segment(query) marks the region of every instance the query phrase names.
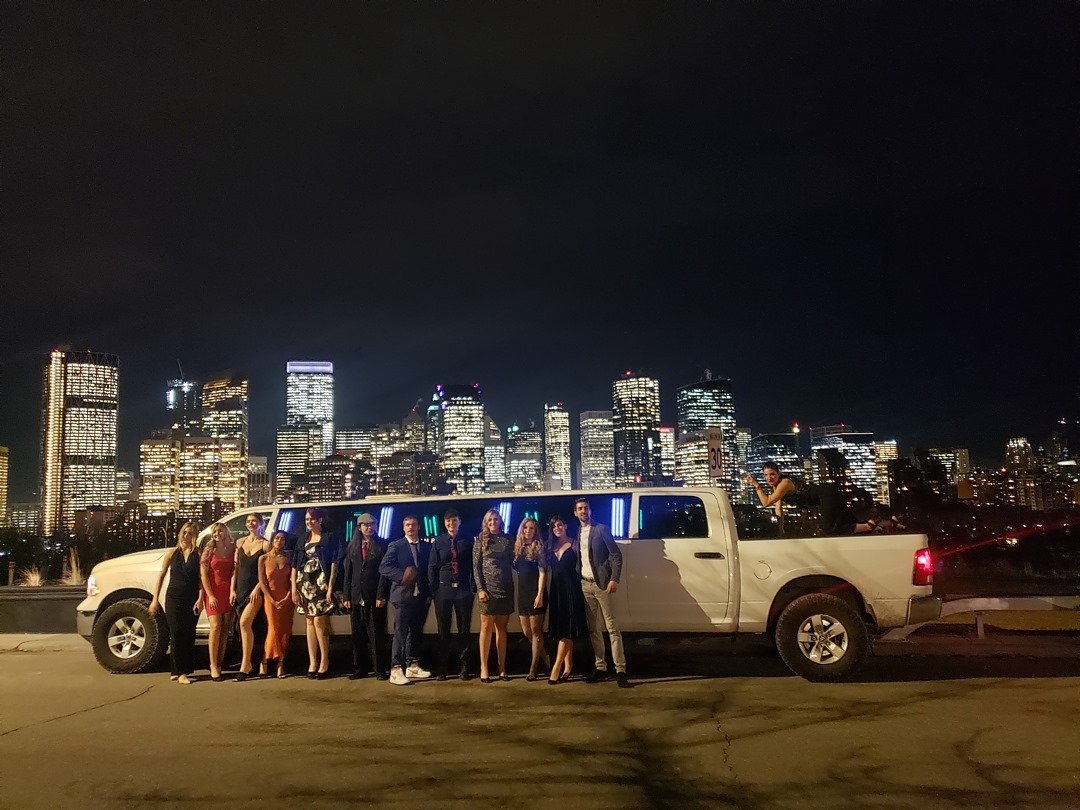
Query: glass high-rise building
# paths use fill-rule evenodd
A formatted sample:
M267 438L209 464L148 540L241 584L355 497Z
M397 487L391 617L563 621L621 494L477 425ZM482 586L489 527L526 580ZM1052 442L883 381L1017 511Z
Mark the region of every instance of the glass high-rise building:
M9 525L9 450L6 446L0 446L0 527L5 527Z
M201 398L201 385L197 382L180 379L175 379L167 381L166 396L166 408L172 429L182 431L185 435L189 435L200 430L202 421Z
M710 430L721 430L723 444L723 480L719 483L731 493L738 492L741 486L739 478L740 451L731 381L725 378L713 378L710 372L706 369L703 380L678 388L676 394L677 420L677 437L681 439L690 434L705 434ZM685 455L685 463L690 463L690 457ZM700 477L693 474L695 481Z
M612 386L615 480L616 486L655 485L662 477L660 438L660 405L659 382L652 378L628 373L622 378L614 381Z
M485 421L484 467L485 487L488 491L497 491L507 485L506 448L500 427L488 416Z
M661 461L661 473L666 481L675 478L675 428L667 426L661 426L659 430L660 439Z
M971 474L970 457L968 448L930 448L927 452L932 457L940 461L945 470L949 484L956 486L959 480L969 478Z
M248 506L254 506L267 505L273 503L273 484L268 465L268 458L264 456L248 456L248 476L247 480L248 498Z
M1035 458L1029 439L1022 437L1008 439L1006 450L1007 465L1013 472L1026 473L1035 467Z
M874 441L875 472L876 476L876 493L875 498L878 502L886 505L890 504L890 493L889 462L899 458L897 440Z
M112 505L115 497L118 397L118 357L94 352L56 349L49 356L43 370L42 460L41 489L42 525L45 534L50 534L61 528L73 529L76 511L93 506Z
M365 427L352 427L335 429L335 452L342 453L353 456L359 454L363 459L372 460L372 447L375 436L379 427L373 424Z
M571 489L571 471L572 467L571 456L570 415L561 402L544 405L544 474L560 477L563 489Z
M797 443L797 433L775 433L771 434L760 434L752 438L747 447L746 469L762 482L762 467L767 460L777 464L784 475L795 478L802 478L803 472L802 460L798 452Z
M857 432L844 426L831 426L826 428L815 428L812 448L817 458L817 481L824 481L821 450L837 450L846 462L846 476L849 484L865 491L875 497L878 490L878 478L875 449L874 434ZM842 430L833 430L841 427L846 428Z
M541 433L532 426L524 431L516 423L507 429L507 451L506 455L507 483L516 491L533 491L542 489L543 479L543 443Z
M249 382L246 376L230 371L209 380L203 385L201 399L202 429L205 434L212 437L242 439L246 447L248 442L249 432L248 404L249 398Z
M683 434L674 444L675 478L682 485L688 487L708 487L716 485L710 474L708 453L709 447L708 434L704 432L691 432Z
M418 407L414 407L404 417L401 424L401 431L406 452L420 453L425 451L425 419Z
M181 441L176 437L147 439L141 442L139 449L139 500L147 506L147 516L160 517L179 511L179 468Z
M482 493L485 488L484 474L485 412L479 385L475 383L471 385L459 385L437 386L437 392L440 402L441 460L447 483L455 487L457 492L464 494Z
M287 425L278 428L276 442L276 499L280 502L289 498L294 478L304 474L307 463L311 460L326 457L323 453L323 426L315 423Z
M291 425L306 424L318 424L321 428L323 438L321 456L330 456L334 451L334 402L333 363L320 361L289 361L287 365L286 396L286 423Z
M615 485L613 416L611 410L583 411L579 415L580 459L580 488L585 489L612 489Z

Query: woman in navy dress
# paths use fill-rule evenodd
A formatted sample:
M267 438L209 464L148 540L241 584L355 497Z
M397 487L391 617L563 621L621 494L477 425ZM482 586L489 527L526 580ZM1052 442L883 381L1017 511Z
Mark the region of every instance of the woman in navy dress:
M535 681L541 661L546 668L551 666L550 658L544 648L543 624L546 607L545 589L548 572L547 554L540 536L538 524L534 518L528 516L520 524L514 548L513 566L518 576L516 592L517 598L517 610L522 631L531 644L532 658L526 681Z
M557 652L548 683L552 685L569 680L572 670L574 641L589 636L588 620L578 565L578 559L566 530L565 522L557 516L549 521L552 532L551 585L549 596L549 638L557 642Z

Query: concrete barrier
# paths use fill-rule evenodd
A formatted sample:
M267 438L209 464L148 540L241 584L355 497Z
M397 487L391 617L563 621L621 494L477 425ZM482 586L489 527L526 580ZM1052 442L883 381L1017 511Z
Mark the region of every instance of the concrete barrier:
M85 586L46 586L35 587L0 587L0 633L50 633L76 633L76 607L85 597Z

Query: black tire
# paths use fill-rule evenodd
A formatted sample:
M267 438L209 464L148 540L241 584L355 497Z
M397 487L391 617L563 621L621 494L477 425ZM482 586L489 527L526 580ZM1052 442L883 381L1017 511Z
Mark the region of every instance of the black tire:
M166 654L169 638L169 631L162 609L154 616L149 613L147 600L131 598L119 601L103 610L95 622L92 633L92 646L96 661L109 672L130 674L145 672L157 668Z
M814 593L797 598L786 607L779 617L775 631L776 646L783 661L792 672L812 682L837 682L849 677L860 667L870 650L867 627L862 615L848 602L832 594Z

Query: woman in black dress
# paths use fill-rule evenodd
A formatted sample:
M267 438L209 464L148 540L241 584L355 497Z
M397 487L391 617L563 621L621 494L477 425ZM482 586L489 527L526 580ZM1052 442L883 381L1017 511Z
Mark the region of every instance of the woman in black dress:
M236 595L235 607L239 615L239 630L242 646L242 661L236 681L245 681L253 672L254 622L262 614L262 591L259 578L260 559L269 549L269 544L262 534L262 522L258 514L253 513L247 516L245 524L249 534L237 541L233 579L233 589Z
M166 552L149 607L150 614L155 616L160 607L158 597L165 575L169 572L170 579L165 602L165 611L170 633L170 649L171 679L182 684L191 684L194 670L194 658L197 616L201 610L202 596L200 570L200 556L194 545L200 528L196 522L188 521L180 527L177 545Z
M517 572L517 610L522 631L531 644L532 656L530 668L526 680L535 681L541 660L546 668L551 666L550 658L544 648L543 623L546 606L545 591L548 569L547 557L536 520L528 516L520 524L514 548L513 567Z
M549 637L558 643L556 658L548 681L550 685L569 680L572 670L574 641L589 636L588 621L578 566L578 559L566 530L565 522L557 516L549 521L552 532L551 583L549 598Z

